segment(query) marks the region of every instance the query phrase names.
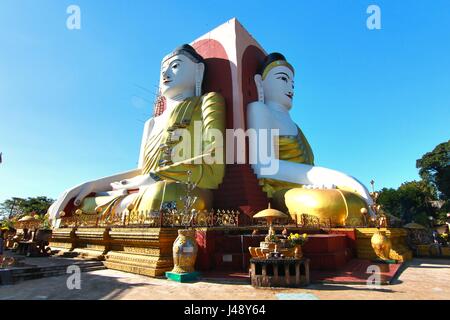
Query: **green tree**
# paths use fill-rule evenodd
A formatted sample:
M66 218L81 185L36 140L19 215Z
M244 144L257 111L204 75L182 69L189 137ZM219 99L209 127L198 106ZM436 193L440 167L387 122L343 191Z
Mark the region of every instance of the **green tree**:
M2 203L0 203L0 218L3 219L8 219L13 217L22 215L24 213L22 209L23 209L21 205L25 199L21 198L14 197L6 200Z
M38 197L30 197L26 199L18 198L14 198L5 200L4 202L0 204L0 216L4 219L9 219L16 216L20 216L33 213L40 215L44 215L47 211L50 206L55 200L48 198L44 196L40 196Z
M412 181L403 183L398 189L389 189L385 188L381 190L377 201L383 208L386 212L402 219L406 223L413 221L427 225L429 216L436 217L436 210L432 207L430 201L436 200L437 194L435 188L424 181Z
M383 188L383 189L379 191L379 196L377 200L378 204L382 206L384 211L399 218L401 218L402 214L402 211L399 199L400 195L397 189L389 188Z
M422 158L417 160L416 165L419 170L419 173L422 179L432 185L438 190L440 198L443 200L450 200L450 140L437 145L431 152L429 152L423 155Z

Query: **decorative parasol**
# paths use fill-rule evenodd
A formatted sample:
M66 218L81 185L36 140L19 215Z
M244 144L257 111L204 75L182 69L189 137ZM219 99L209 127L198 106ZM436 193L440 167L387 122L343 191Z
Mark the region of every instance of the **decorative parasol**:
M17 223L19 227L20 228L25 229L25 228L29 229L30 228L39 226L40 222L39 220L30 215L26 215L18 220Z
M410 223L409 223L403 226L403 228L410 229L426 229L425 227L417 223L413 222L412 222Z
M286 214L278 210L274 209L272 209L270 203L268 204L268 208L261 211L254 215L253 218L257 219L259 218L263 218L267 219L268 224L271 225L272 225L272 220L275 219L279 218L283 218L285 219L290 217Z

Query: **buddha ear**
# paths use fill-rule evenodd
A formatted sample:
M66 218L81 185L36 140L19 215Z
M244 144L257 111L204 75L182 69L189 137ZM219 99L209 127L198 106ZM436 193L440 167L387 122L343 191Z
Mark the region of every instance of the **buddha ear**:
M261 75L257 74L254 77L254 79L257 91L258 97L258 101L264 103L264 91L263 86L262 79Z
M204 76L205 67L204 63L197 63L196 67L195 82L195 95L197 96L201 96L202 92L202 84Z

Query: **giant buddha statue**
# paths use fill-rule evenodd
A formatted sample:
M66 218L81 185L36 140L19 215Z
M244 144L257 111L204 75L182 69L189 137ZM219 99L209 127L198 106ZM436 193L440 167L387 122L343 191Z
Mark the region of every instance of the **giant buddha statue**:
M314 165L314 157L312 149L301 129L292 119L290 115L294 93L294 68L281 53L273 53L267 56L258 73L254 77L258 93L258 100L247 105L247 128L257 130L258 141L250 140L249 145L250 159L258 159L252 166L263 189L278 209L283 210L288 210L294 219L296 215L309 214L338 225L362 225L365 211L371 213L372 200L366 187L353 177L338 171ZM266 149L271 151L269 164L273 165L272 161L277 161L277 170L268 170L267 161L262 161L259 152L261 148L261 141ZM278 129L278 135L274 137L267 133L261 134L264 129Z
M222 139L215 138L218 133L225 136L225 102L220 94L212 92L202 95L202 84L205 71L204 59L189 45L184 44L164 58L161 65L160 88L162 97L165 101L165 109L161 115L155 115L145 123L141 145L138 168L111 176L93 180L68 189L59 198L49 209L50 216L53 221L58 221L61 213L68 207L81 210L83 214L100 214L105 219L135 210L141 212L160 209L163 203L170 202L179 208L182 204L180 197L185 194L186 184L189 180L197 186L191 194L198 198L193 207L198 210L210 209L212 204L212 192L222 181L225 169L223 143Z

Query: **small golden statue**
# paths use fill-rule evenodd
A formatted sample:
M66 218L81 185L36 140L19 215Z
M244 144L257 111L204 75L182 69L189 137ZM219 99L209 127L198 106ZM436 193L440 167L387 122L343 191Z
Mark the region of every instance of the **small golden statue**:
M380 228L387 228L387 220L385 215L377 201L380 193L374 191L374 182L372 179L371 184L373 190L371 194L374 202L372 208L376 215L376 217L373 222L376 224L377 230L373 235L371 239L371 244L374 251L377 257L381 260L385 261L390 259L390 253L392 246L391 240L387 236L385 231L381 231Z
M390 239L386 236L386 232L384 231L380 231L380 227L373 235L371 239L371 243L372 247L374 250L376 255L382 260L389 260L391 248L392 246Z

